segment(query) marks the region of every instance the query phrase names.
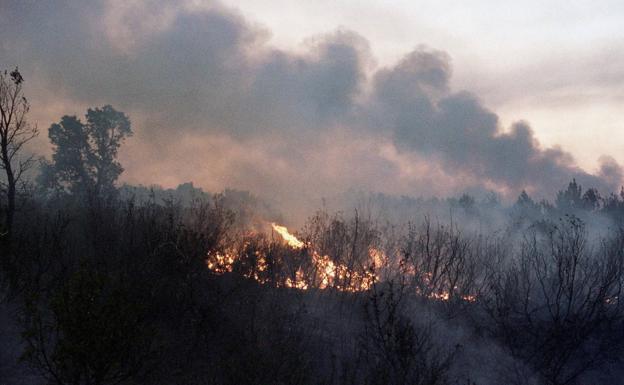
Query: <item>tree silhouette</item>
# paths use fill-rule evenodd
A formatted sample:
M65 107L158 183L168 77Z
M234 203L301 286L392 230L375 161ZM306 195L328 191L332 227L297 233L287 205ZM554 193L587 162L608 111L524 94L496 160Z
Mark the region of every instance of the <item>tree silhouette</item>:
M132 135L131 125L127 116L122 112L117 111L110 104L100 108L88 109L85 124L75 116L63 116L60 122L52 125L49 129L49 138L55 147L51 162L44 162L40 181L46 187L66 190L77 195L83 195L108 196L115 191L114 183L123 171L121 164L117 160L118 151L125 138Z
M4 225L8 234L10 234L13 223L16 207L16 196L18 188L24 174L33 164L34 156L22 157L21 153L25 144L38 135L37 127L29 124L26 118L30 106L23 94L22 88L24 79L17 68L9 73L5 70L0 76L0 169L4 170L6 181L0 181L0 189L6 197L6 204Z
M583 206L582 191L582 187L578 184L574 178L569 184L566 190L558 192L555 203L558 209L563 210L569 210L581 208Z
M584 193L582 198L583 202L583 207L588 210L595 210L599 209L602 199L597 189L591 188Z

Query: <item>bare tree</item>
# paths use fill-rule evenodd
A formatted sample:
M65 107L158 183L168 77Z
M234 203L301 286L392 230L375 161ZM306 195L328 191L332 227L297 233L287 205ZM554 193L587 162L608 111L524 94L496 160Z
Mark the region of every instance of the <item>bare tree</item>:
M5 222L6 234L10 235L16 208L16 197L18 186L22 181L23 174L33 165L34 156L21 157L21 152L25 144L37 136L38 132L37 127L29 124L26 118L31 106L23 94L23 85L24 79L17 68L11 72L5 71L0 74L0 168L5 171L6 181L1 182L2 193L6 195Z
M425 217L424 221L420 227L410 226L401 251L403 262L402 266L406 275L411 277L411 284L413 288L422 298L431 299L448 305L449 316L462 309L462 305L475 301L479 294L483 281L480 257L488 254L495 244L489 240L478 237L471 237L462 235L459 230L451 226L438 225L432 224L429 218Z
M530 233L521 246L517 257L507 268L499 266L499 272L491 275L490 284L491 292L483 297L481 301L494 322L495 335L509 348L512 354L533 366L549 384L564 385L576 383L585 372L599 368L609 360L620 355L624 344L621 328L624 317L624 307L621 301L624 240L621 234L599 244L596 251L589 244L583 223L572 217L544 235Z
M368 299L365 304L365 316L364 331L361 337L361 350L368 367L367 377L362 383L374 385L380 384L444 385L450 383L449 372L457 351L447 351L438 347L432 333L431 324L425 325L418 324L410 317L406 307L409 289L404 279L400 278L396 281L390 281L373 285Z
M335 276L327 286L344 289L363 288L370 284L371 262L371 250L380 248L381 234L375 223L368 218L361 218L356 210L354 217L346 219L340 214L331 216L324 212L318 212L309 220L304 231L304 239L315 247L320 256L327 256L331 262L332 266L337 266Z

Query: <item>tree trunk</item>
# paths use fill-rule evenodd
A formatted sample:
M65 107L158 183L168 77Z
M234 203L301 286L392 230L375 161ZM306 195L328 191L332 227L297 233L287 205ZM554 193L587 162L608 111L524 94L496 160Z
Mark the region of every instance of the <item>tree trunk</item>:
M13 224L15 209L15 204L16 186L15 177L9 157L8 152L8 144L6 138L3 137L1 144L1 151L3 166L5 170L7 179L7 205L5 221L6 234L10 239Z

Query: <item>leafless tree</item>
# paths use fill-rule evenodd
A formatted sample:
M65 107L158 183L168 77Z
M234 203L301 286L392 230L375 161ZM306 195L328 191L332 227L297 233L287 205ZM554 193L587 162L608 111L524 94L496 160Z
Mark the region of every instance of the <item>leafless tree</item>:
M381 241L381 234L376 224L368 218L363 218L356 212L352 218L344 218L340 213L332 216L321 210L309 220L304 230L304 239L314 246L319 255L331 258L332 263L345 268L348 273L344 274L337 273L335 278L330 287L345 288L362 287L364 278L371 272L371 250L379 248Z
M494 322L493 328L497 337L508 347L513 355L531 364L549 384L573 384L586 372L600 367L608 360L619 355L624 343L621 327L624 320L624 308L621 301L624 240L621 234L594 247L589 243L583 223L573 217L553 227L547 234L533 233L526 237L517 255L508 267L498 267L499 272L491 275L489 294L483 296L481 301Z
M6 181L2 181L0 186L6 198L5 219L5 232L10 235L16 208L16 197L19 185L23 180L24 173L34 164L34 156L22 156L23 146L38 135L37 127L28 123L27 115L31 106L23 94L23 87L24 79L17 68L11 72L5 71L0 74L0 167L5 172Z
M410 318L405 308L406 301L408 301L408 287L403 279L378 284L374 284L365 307L365 327L361 338L362 352L368 365L369 371L366 379L363 383L372 384L402 384L425 385L442 385L450 383L448 375L454 357L456 352L446 351L436 346L431 330L431 325L419 325Z
M448 305L449 310L457 311L461 308L461 304L474 301L478 297L483 281L480 260L482 256L487 254L492 245L487 240L476 237L463 236L460 231L452 226L436 225L432 224L429 218L426 218L420 226L410 226L401 251L403 262L402 266L407 276L411 277L411 285L414 291L424 298L433 299Z

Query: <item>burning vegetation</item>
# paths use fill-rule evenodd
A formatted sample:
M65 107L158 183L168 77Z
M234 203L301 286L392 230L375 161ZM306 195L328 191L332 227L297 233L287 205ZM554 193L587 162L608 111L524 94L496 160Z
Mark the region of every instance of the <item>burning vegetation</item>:
M244 252L249 245L248 241L243 241L242 250L233 249L223 254L208 255L207 265L210 270L220 274L228 272L239 271L237 264L245 267L246 271L239 272L246 278L252 278L263 284L271 284L277 287L285 287L306 290L311 288L324 289L333 289L341 291L354 292L369 290L372 284L380 279L374 272L381 268L380 252L374 249L370 249L370 259L357 269L334 261L332 257L325 255L321 256L314 248L312 244L301 241L294 235L290 233L286 227L271 223L272 230L279 235L285 244L292 249L292 253L298 255L292 260L300 262L287 261L283 258L276 258L276 254L270 248L267 252L255 250L251 259ZM272 248L281 247L277 244L272 244ZM249 258L245 263L242 258ZM291 252L287 251L286 259Z
M348 292L357 292L370 290L374 284L379 282L384 271L387 273L389 258L384 252L374 247L368 248L368 257L356 264L352 263L348 265L337 262L331 256L319 254L311 243L302 241L288 231L287 227L271 223L272 230L279 235L285 244L299 255L294 260L300 261L299 265L280 259L276 259L270 249L266 251L255 250L251 259L244 251L249 245L249 241L243 241L242 250L231 249L224 253L209 254L206 262L208 269L218 274L237 272L262 284L270 284L275 286L307 290L312 288L319 289L331 289ZM434 300L449 301L453 296L469 302L476 302L476 295L461 292L458 286L454 285L446 290L438 287L437 266L434 272L417 270L403 261L397 266L400 273L420 283L415 289L415 293ZM401 255L392 255L393 260L401 259ZM244 266L244 272L236 265ZM274 243L271 247L281 247ZM284 274L275 274L278 270ZM450 266L439 267L445 269ZM248 260L243 262L243 257Z

